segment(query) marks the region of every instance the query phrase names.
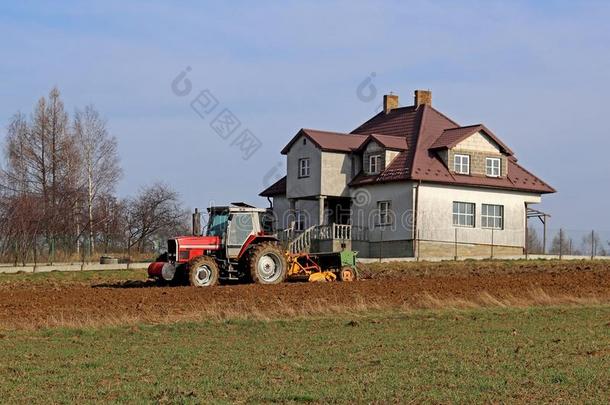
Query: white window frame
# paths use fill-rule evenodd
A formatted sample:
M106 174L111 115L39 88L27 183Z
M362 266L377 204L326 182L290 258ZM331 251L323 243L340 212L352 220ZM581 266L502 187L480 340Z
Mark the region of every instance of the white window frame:
M452 205L452 218L453 226L457 227L461 227L474 228L476 224L475 218L476 216L476 207L475 203L466 202L460 201L454 201Z
M299 167L298 178L305 178L310 177L311 168L310 165L310 158L300 158L298 162Z
M455 154L454 157L454 169L455 173L469 175L470 173L470 155L464 154ZM465 166L466 170L464 172L464 168Z
M504 206L495 204L482 204L481 211L481 227L487 229L491 229L500 230L504 229Z
M501 175L501 166L502 166L500 158L488 157L486 159L486 175L489 177L500 177Z
M387 200L377 202L377 207L379 214L379 220L378 225L383 226L389 225L392 223L391 212L391 201Z
M380 154L376 154L374 155L370 155L369 158L369 173L372 174L376 174L380 173L380 169L381 169L380 165L381 161L381 156ZM374 171L373 169L374 166Z

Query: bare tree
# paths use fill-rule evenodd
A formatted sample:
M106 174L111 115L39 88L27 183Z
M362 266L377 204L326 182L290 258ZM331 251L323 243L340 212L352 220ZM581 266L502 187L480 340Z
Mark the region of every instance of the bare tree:
M105 121L100 116L98 112L91 104L81 111L77 110L74 120L74 133L80 153L83 168L84 186L86 197L87 219L87 227L89 234L89 253L93 254L95 250L95 234L94 207L101 193L108 194L112 193L122 173L119 164L118 150L116 138L108 134Z
M188 225L188 212L182 207L178 193L165 184L161 183L156 183L150 186L142 188L138 195L127 202L126 222L127 226L127 248L130 253L132 247L137 245L138 251L143 252L145 247L155 236L159 239L173 233L182 233Z
M606 250L602 241L601 240L599 233L592 231L592 232L585 234L582 239L582 250L585 254L589 254L593 256L606 256L607 254Z
M126 206L124 202L119 200L114 196L110 194L100 194L97 199L94 209L94 222L98 225L97 240L99 245L103 246L103 252L107 253L111 251L115 251L123 247L125 226Z
M531 227L528 227L527 234L527 247L528 253L539 254L543 252L542 243L535 228Z
M560 229L560 231L554 236L552 240L550 254L557 254L566 255L572 253L572 249L573 243L572 239L568 237L564 231Z
M10 122L5 147L5 154L7 158L7 166L3 173L4 186L13 193L13 197L28 194L38 199L42 218L41 226L46 236L49 252L53 255L57 235L65 232L65 228L72 227L73 219L71 215L65 215L66 210L73 206L78 194L77 179L79 171L79 158L76 152L73 139L67 128L68 117L66 113L58 90L54 87L49 94L48 99L41 98L35 107L29 123L21 113L16 114Z

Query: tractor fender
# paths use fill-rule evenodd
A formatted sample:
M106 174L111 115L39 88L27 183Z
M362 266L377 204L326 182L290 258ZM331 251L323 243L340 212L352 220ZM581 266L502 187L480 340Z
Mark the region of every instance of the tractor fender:
M238 255L238 259L241 259L243 255L247 252L249 248L262 242L277 242L278 240L276 237L268 235L250 235L243 245Z

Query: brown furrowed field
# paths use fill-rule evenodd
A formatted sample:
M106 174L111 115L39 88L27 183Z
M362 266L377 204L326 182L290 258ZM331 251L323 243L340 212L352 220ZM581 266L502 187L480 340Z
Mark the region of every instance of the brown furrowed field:
M5 275L0 277L0 329L30 329L59 326L76 327L229 319L272 319L325 314L354 313L371 310L403 310L433 308L517 307L569 304L574 305L610 303L610 263L585 261L581 262L516 262L494 261L484 262L469 261L434 263L377 263L364 266L361 272L363 280L351 283L287 283L275 286L235 285L200 289L189 287L160 287L145 279L145 271L62 273L32 275Z

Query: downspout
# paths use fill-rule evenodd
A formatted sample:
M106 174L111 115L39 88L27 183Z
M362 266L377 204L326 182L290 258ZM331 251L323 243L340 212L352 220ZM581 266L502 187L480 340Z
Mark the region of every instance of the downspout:
M267 196L266 198L267 198L269 204L269 208L272 209L273 209L273 202L271 198L272 197Z
M419 188L421 185L421 180L419 180L415 187L414 199L413 206L413 233L412 237L413 241L413 255L418 258L418 253L417 255L418 250L417 219L418 215L419 193Z

